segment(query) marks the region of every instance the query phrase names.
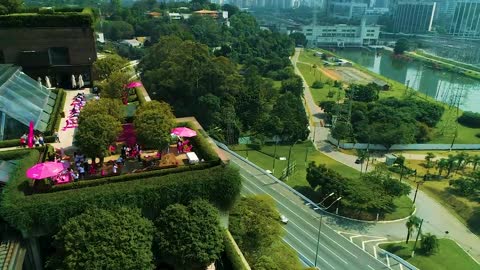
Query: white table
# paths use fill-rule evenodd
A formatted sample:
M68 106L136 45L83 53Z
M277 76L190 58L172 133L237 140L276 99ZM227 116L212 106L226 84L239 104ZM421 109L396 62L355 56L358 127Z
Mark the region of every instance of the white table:
M198 156L194 153L196 152L187 152L186 155L189 162L191 164L199 163L199 160Z

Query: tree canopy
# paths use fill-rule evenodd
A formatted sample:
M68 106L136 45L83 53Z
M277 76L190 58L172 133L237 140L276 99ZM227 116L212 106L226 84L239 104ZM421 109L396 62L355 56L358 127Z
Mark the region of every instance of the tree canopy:
M97 79L103 80L108 78L114 71L117 71L126 66L128 62L128 60L116 54L111 54L101 59L97 59L94 63L93 65L93 69L94 77Z
M133 270L142 269L154 269L153 260L153 255L151 249L154 231L154 227L152 222L142 217L139 209L118 208L112 211L94 208L88 210L84 213L68 220L54 237L54 245L56 249L56 254L52 256L48 264L49 268L60 269L83 269L87 270L100 269L129 269Z
M74 136L75 140L75 145L79 147L82 152L88 156L94 158L98 157L102 158L104 157L104 153L109 145L115 142L122 129L121 124L117 119L110 115L104 114L92 114L87 117L83 117Z
M102 97L106 97L115 99L119 99L123 97L126 85L129 81L129 77L130 77L127 72L118 70L117 71L113 71L108 77L104 83L101 91Z
M205 269L211 263L220 258L220 254L223 250L223 233L219 223L219 214L217 209L207 202L202 200L194 201L188 206L176 204L171 205L162 211L156 222L157 231L155 239L157 250L156 252L160 258L172 264L178 269Z
M171 130L175 124L174 120L175 118L171 109L170 105L164 102L155 101L151 101L140 106L135 113L134 124L138 140L148 148L151 148L161 150L167 146L171 137Z
M85 119L93 118L101 114L105 115L109 115L116 119L119 123L124 121L125 113L124 107L122 103L119 99L102 98L98 100L92 100L87 103L83 108L79 117L78 123L80 126Z
M255 269L274 270L286 269L297 270L303 269L294 250L285 245L282 241L283 232L279 218L279 214L275 207L275 204L271 197L260 195L255 196L242 197L230 213L229 224L229 230L245 256L250 265Z
M397 54L402 54L409 49L409 41L406 39L402 38L398 40L397 41L394 48L394 53Z
M24 1L22 0L0 0L0 15L3 15L11 13L15 13L19 11L22 7L24 3Z

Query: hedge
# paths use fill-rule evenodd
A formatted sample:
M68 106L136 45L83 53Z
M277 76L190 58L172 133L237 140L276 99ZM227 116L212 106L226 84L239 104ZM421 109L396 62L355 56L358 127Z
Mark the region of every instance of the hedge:
M190 122L185 122L183 123L178 123L177 126L184 126L194 130L197 132L197 135L193 137L189 138L189 139L195 147L193 149L199 158L199 159L203 159L207 161L215 160L219 159L218 155L212 147L211 143L207 140L208 135L204 134L194 127L192 123Z
M138 100L140 104L141 105L147 102L145 98L145 95L144 95L142 90L141 87L136 87L135 90Z
M477 113L469 111L466 111L458 118L458 122L463 125L468 127L475 128L480 128L480 113Z
M0 27L68 27L92 27L93 18L90 14L86 13L64 13L46 14L18 13L20 14L2 15L0 17Z
M66 99L66 94L64 89L58 89L56 102L55 102L46 130L45 135L52 135L55 129L58 130L60 126L62 119L61 112L62 114L65 105Z
M231 263L232 267L233 270L251 270L251 269L248 263L244 257L241 251L237 245L231 234L228 230L225 230L224 244L225 246L225 252L228 259Z
M199 163L194 165L184 166L172 168L165 169L160 168L153 170L144 172L127 174L115 176L99 178L90 180L84 180L77 182L53 186L47 192L54 192L91 187L112 183L124 182L129 181L136 180L141 178L145 178L162 176L174 173L184 172L189 171L196 171L205 169L220 165L219 159L218 161Z
M93 206L108 209L122 206L142 209L145 216L151 219L155 219L163 208L174 203L187 204L189 201L202 198L207 200L223 210L230 209L240 192L241 186L241 181L238 171L228 166L222 165L199 171L192 171L138 179L134 181L124 182L52 193L37 194L26 196L18 189L29 181L26 177L24 171L17 175L7 184L0 209L0 213L7 222L25 234L48 234L54 232L71 217L78 215Z

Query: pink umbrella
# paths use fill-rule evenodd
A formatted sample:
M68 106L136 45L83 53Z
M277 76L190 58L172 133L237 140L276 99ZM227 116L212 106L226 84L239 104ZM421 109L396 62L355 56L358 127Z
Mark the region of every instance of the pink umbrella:
M133 88L142 86L142 83L137 81L138 82L132 82L128 84L127 84L126 88Z
M172 135L173 134L182 137L193 137L197 135L196 131L193 130L186 127L178 127L171 130Z
M28 169L26 173L27 177L34 179L43 179L49 177L51 177L57 175L64 170L64 164L60 162L45 162L43 163L39 163Z

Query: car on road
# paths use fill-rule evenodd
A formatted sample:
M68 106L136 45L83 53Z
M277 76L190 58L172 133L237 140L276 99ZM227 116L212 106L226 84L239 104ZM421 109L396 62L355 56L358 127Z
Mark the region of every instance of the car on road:
M355 164L362 164L363 162L364 161L360 159L356 159L355 162Z
M287 224L289 220L288 219L288 218L283 215L280 215L280 220L283 224Z

